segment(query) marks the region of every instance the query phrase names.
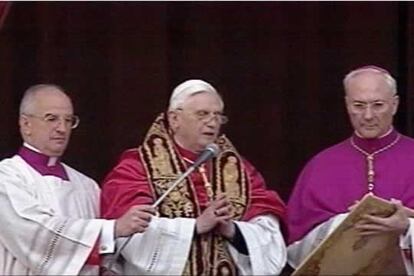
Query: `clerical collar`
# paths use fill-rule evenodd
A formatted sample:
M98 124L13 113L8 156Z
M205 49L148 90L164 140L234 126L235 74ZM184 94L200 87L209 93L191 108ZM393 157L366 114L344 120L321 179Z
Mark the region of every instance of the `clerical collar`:
M360 148L366 152L370 154L383 148L386 147L396 141L400 134L393 128L389 131L390 132L379 138L373 138L371 139L363 138L354 133L351 139L356 146Z
M184 159L191 163L192 162L193 162L198 158L199 154L184 148L176 142L174 140L174 143L179 153Z
M27 163L39 173L44 176L49 175L58 177L64 180L70 180L65 170L58 157L50 157L42 153L34 147L26 143L25 142L19 150L18 155Z

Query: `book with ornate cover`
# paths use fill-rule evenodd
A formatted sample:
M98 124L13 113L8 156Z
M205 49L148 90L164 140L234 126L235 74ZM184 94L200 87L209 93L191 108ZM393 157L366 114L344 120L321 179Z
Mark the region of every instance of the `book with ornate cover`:
M381 275L406 275L401 253L399 246L399 236L390 234L379 235L367 237L362 237L358 235L353 225L358 222L363 214L369 214L383 217L387 217L391 215L396 211L394 205L390 202L372 195L367 194L359 203L331 234L326 237L307 257L298 267L292 275Z

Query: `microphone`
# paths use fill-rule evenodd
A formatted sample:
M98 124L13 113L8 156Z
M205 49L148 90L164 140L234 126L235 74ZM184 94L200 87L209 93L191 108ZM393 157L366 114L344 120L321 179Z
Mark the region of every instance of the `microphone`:
M208 145L201 153L194 163L179 177L174 181L172 183L166 192L160 196L152 206L152 207L156 208L173 189L180 183L190 174L201 165L211 159L217 156L219 152L219 148L217 144L213 143ZM114 264L118 259L121 252L129 242L134 235L130 235L122 244L115 253L113 257L109 262L107 269L111 271Z
M197 168L202 164L206 162L212 158L217 156L219 152L219 148L217 144L213 143L210 144L206 146L206 147L196 160L192 165L191 167Z
M168 194L180 183L190 174L202 164L206 162L219 154L219 148L217 144L212 143L206 146L206 147L193 164L178 178L172 183L167 191L158 198L156 202L152 205L153 208L157 207Z

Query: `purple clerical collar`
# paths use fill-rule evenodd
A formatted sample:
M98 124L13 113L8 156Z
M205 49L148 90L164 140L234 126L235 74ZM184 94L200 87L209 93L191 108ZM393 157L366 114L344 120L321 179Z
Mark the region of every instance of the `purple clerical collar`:
M59 160L59 158L54 157L50 157L34 150L34 147L32 150L31 146L24 144L19 150L18 155L24 160L33 168L43 176L49 175L58 177L68 182L69 178L63 166Z
M379 138L373 138L371 139L363 138L359 136L354 133L352 137L353 140L356 145L368 153L372 153L391 144L395 142L400 134L394 129L392 129L389 133Z

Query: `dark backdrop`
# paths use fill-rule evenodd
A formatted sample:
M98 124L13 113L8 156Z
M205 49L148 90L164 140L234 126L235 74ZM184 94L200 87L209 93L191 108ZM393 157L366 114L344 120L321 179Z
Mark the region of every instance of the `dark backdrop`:
M413 64L414 52L414 12L412 3L383 2L93 2L12 2L0 33L0 158L13 155L21 143L17 126L17 112L20 99L26 87L38 83L55 83L65 87L74 101L76 112L81 116L81 125L73 134L65 159L71 165L100 181L114 164L122 151L139 144L157 113L165 109L172 89L180 82L189 78L200 78L212 83L223 95L231 122L224 129L236 146L264 175L270 187L279 191L283 198L287 199L299 171L309 158L322 149L348 137L351 132L343 102L342 77L350 70L361 65L374 64L388 69L397 79L402 100L396 124L399 130L408 135L413 135L413 119L414 97L411 92L414 84Z

